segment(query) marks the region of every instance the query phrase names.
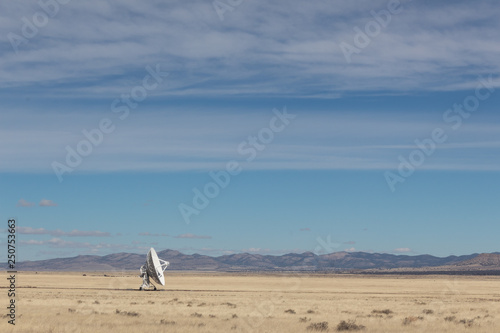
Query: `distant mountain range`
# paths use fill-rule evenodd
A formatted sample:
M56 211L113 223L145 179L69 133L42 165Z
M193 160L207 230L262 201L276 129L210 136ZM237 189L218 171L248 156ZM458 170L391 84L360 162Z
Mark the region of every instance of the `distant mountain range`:
M369 272L373 273L385 271L389 272L432 271L457 271L461 272L479 270L477 271L491 270L500 272L500 253L463 255L459 256L437 257L430 255L398 255L379 253L351 252L337 252L329 254L319 255L309 252L299 254L293 253L278 256L243 253L214 257L197 254L187 255L171 249L158 252L159 257L170 262L169 270L226 271L327 271L350 272ZM18 263L16 268L20 270L39 271L98 271L137 270L145 263L146 254L118 253L104 256L90 255L84 255L68 258L63 258L35 261L27 261Z

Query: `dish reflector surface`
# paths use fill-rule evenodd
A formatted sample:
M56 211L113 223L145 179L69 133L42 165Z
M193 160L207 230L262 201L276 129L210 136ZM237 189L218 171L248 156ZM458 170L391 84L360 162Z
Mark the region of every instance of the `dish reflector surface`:
M165 284L165 279L163 274L163 270L164 270L160 261L154 248L151 248L148 253L147 258L147 271L149 276L156 282L162 285L163 287Z

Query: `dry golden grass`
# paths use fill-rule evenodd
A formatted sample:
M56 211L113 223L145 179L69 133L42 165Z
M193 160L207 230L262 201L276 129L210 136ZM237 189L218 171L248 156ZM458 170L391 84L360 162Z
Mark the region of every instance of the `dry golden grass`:
M17 274L17 326L11 327L1 312L0 332L7 332L255 332L335 332L339 331L364 332L500 332L500 277L468 277L434 276L410 277L341 275L253 274L193 273L170 272L166 274L167 285L156 292L137 290L142 281L134 272L88 273L40 273L28 272ZM4 283L0 304L4 310L8 301Z

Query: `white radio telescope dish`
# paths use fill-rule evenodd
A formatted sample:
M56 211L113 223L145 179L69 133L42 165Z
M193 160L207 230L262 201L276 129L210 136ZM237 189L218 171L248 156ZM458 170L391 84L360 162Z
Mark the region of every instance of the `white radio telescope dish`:
M158 289L151 283L150 279L164 286L165 282L164 274L163 273L169 265L169 262L158 258L157 254L154 248L150 248L150 249L147 255L146 263L140 269L141 275L139 276L143 278L143 283L139 289L139 290L143 290L146 288L154 287L154 290Z

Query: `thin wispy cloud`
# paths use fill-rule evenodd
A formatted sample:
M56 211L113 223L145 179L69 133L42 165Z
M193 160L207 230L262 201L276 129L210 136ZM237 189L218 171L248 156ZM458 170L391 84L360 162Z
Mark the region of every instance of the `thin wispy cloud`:
M190 233L184 233L186 234L181 234L174 237L174 238L189 239L209 239L213 238L211 236L203 235L198 235Z
M200 248L194 247L180 247L182 248L178 248L178 251L185 254L192 254L196 253L211 256L229 255L233 254L238 253L238 251L229 249L218 248L204 247Z
M59 14L33 38L19 46L18 55L14 52L9 42L5 41L1 53L3 61L0 70L0 85L7 94L21 88L25 90L36 86L38 94L59 95L112 95L123 92L131 80L140 79L137 73L148 63L161 63L171 74L170 87L158 90L155 94L174 96L253 95L312 96L371 90L393 90L411 93L421 90L469 89L478 73L500 72L500 48L492 38L500 28L498 20L500 10L495 1L481 1L481 5L472 5L467 1L455 1L452 6L439 2L401 1L401 13L393 16L389 25L347 64L339 44L344 42L353 44L355 26L361 28L373 18L369 11L386 9L387 0L349 2L340 0L333 6L327 1L312 2L305 6L301 0L290 0L285 3L258 1L248 2L221 22L210 1L180 2L152 2L138 6L131 2L106 2L91 0L61 6ZM22 16L30 17L41 8L34 3L21 4L10 1L3 5L1 30L21 35ZM51 82L46 88L40 87L39 82ZM471 26L482 29L479 34Z
M155 237L169 237L169 235L164 233L154 233L146 232L142 232L137 234L140 236Z
M414 251L410 248L405 247L403 248L397 248L392 251L394 253L400 254L403 253L413 253Z
M111 234L108 232L104 232L96 230L92 231L77 230L77 229L67 232L58 229L56 230L48 230L44 228L36 228L19 226L16 231L20 234L37 235L48 235L60 237L64 236L69 237L111 237Z
M259 158L245 166L245 170L337 170L341 169L384 170L397 167L399 154L407 154L416 148L415 139L426 139L434 128L441 127L454 135L448 141L437 146L434 155L420 168L431 170L499 170L500 128L493 114L484 114L481 123L471 117L456 134L443 120L429 119L424 115L417 120L411 115L398 115L397 120L392 113L359 113L355 114L310 112L290 109L291 113L297 114L297 121L280 134L280 138L260 154ZM148 112L133 122L119 123L120 129L104 139L106 144L95 148L90 156L74 172L146 171L163 172L194 170L212 170L222 168L227 161L234 159L244 162L248 156L239 154L238 146L251 135L255 135L258 129L267 125L272 114L271 110L254 110L237 114L221 111L202 112L182 109L179 113ZM77 122L59 112L44 113L45 119L34 112L7 114L0 137L0 150L5 158L0 161L0 171L35 172L54 173L50 165L54 161L65 163L67 151L61 142L74 147L83 138L81 120L89 124L97 124L102 116L91 113L86 114ZM57 118L58 124L66 128L66 133L51 124ZM47 206L55 203L43 199L39 205ZM35 143L23 139L32 136L38 137ZM20 119L32 118L34 122L24 122Z
M17 206L20 207L31 207L35 205L33 202L29 202L21 198L17 203Z
M255 247L252 247L248 248L244 248L237 252L244 253L256 254L267 255L282 255L292 253L299 253L304 252L303 250L295 248L296 249L275 249L265 248Z
M46 199L43 199L39 202L39 206L44 207L53 207L57 206L57 202L56 204L54 201Z
M67 254L84 249L87 253L102 254L112 251L122 251L126 250L131 251L138 251L136 250L144 251L149 248L145 246L133 246L125 244L121 244L99 243L95 244L90 242L85 242L69 241L56 237L49 240L21 240L20 244L27 246L38 246L52 248L61 248L68 249Z

